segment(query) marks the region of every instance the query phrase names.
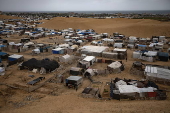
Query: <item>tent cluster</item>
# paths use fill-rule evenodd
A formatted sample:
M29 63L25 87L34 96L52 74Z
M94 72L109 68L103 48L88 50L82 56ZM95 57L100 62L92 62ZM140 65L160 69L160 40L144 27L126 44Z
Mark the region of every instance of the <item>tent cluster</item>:
M136 80L126 79L122 79L124 80L117 78L114 79L116 80L111 80L110 87L110 96L114 99L120 100L123 99L137 100L146 99L150 99L165 100L167 98L166 91L159 89L159 87L153 82L148 80L144 80L144 79L140 81Z

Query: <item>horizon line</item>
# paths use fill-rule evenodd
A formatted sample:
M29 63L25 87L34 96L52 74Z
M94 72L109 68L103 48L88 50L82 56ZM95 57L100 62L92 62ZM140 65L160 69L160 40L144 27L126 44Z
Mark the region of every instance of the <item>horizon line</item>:
M76 11L74 12L85 11L170 11L170 9L167 9L163 10L69 10L71 11L67 10L66 11L62 10L56 11L51 11L51 12L61 12L59 11L64 12L72 12ZM0 11L5 12L50 12L50 11L5 11L0 10Z

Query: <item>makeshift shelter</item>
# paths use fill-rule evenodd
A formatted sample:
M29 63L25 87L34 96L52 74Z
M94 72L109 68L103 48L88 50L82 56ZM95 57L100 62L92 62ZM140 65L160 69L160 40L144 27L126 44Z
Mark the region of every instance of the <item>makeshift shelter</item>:
M158 52L158 57L160 61L168 61L169 59L169 54L165 52Z
M10 54L8 54L4 52L0 52L0 58L3 59L7 59L9 55Z
M131 69L130 70L130 74L135 75L145 76L144 75L144 64L140 62L137 61L133 63Z
M32 52L34 54L40 54L40 49L33 49Z
M19 62L22 62L24 59L23 55L20 55L14 54L9 56L8 57L8 66L15 64Z
M65 49L63 48L55 48L57 49L52 49L52 53L55 54L64 54L65 53Z
M67 54L65 55L60 57L59 60L60 62L65 63L71 63L73 60L73 56Z
M157 56L157 52L155 51L137 51L133 52L133 58L139 59L151 62L154 62L155 61Z
M128 43L127 48L133 49L131 48L134 48L134 44L129 44Z
M84 73L85 78L86 77L90 77L95 75L95 73L93 69L87 69Z
M84 69L82 68L75 67L71 67L70 72L71 75L77 75L75 76L79 75L83 75L84 71Z
M102 57L106 58L117 59L118 59L118 53L105 52L103 52L102 55Z
M112 47L119 48L123 48L124 46L124 44L122 43L114 43L114 46Z
M122 60L126 58L127 56L127 49L121 49L115 48L113 51L113 53L118 53L117 56L118 54L117 58L119 59L123 59Z
M71 76L66 79L65 80L66 86L71 87L73 87L77 89L79 85L81 85L83 81L83 78L79 76Z
M80 48L81 54L84 54L92 56L97 56L101 57L102 56L102 52L109 50L108 49L108 47L102 46L82 46L84 47Z
M41 70L42 68L45 69L46 72L50 72L55 70L56 69L61 65L57 64L59 63L53 60L48 60L44 59L42 60L38 60L34 58L30 59L29 60L24 62L20 65L20 69L28 68L30 70L37 69Z
M121 80L120 80L116 82L115 85L116 88L119 88L119 85L127 85L127 83L125 81Z
M99 88L95 88L87 87L82 91L82 96L85 98L98 98L99 90Z
M31 40L28 38L22 38L20 42L21 43L29 42Z
M90 66L91 64L92 66L95 61L96 60L95 56L86 56L83 60L83 61L88 62L90 62Z
M147 45L138 45L140 44L137 45L139 50L146 50L147 49Z
M145 75L147 79L151 80L162 81L164 83L165 82L169 82L170 84L170 70L165 68L155 67L157 66L151 66L149 65L145 67Z
M121 68L122 64L120 62L116 61L117 62L114 62L110 64L107 66L107 70L111 73L120 73L121 72Z
M5 75L5 67L0 67L0 75Z

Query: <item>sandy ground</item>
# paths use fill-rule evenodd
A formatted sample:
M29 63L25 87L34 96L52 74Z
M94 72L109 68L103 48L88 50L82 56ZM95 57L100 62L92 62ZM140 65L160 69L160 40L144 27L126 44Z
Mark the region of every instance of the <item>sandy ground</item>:
M64 29L68 28L81 29L94 29L96 32L101 33L110 33L111 35L115 32L118 32L124 34L125 36L129 36L146 37L157 36L161 35L166 36L170 36L170 22L162 22L154 20L144 19L127 19L123 18L107 19L101 19L83 18L67 18L57 17L50 20L49 21L45 20L45 23L38 26L40 26L45 27L53 29Z
M9 88L3 85L0 85L0 111L3 113L57 113L119 113L134 113L138 112L141 113L145 112L150 113L170 113L170 92L167 93L168 99L163 101L153 100L135 100L131 101L127 100L122 101L114 100L103 100L87 98L82 98L80 95L84 88L90 85L90 81L85 78L81 87L77 91L73 89L69 89L62 84L58 83L47 83L41 88L33 92L29 93L21 90ZM93 19L71 18L54 18L53 20L47 21L43 24L41 26L49 28L62 29L66 28L93 29L97 32L105 32L112 33L117 31L126 35L126 36L130 35L144 37L149 37L153 35L163 35L170 36L169 30L170 26L169 22L162 22L150 20L142 20L120 19ZM37 77L40 76L44 76L48 78L54 75L59 73L57 72L52 73L45 75L35 74L26 70L17 70L17 65L14 65L8 68L7 74L11 74L6 80L4 76L0 76L0 82L5 83L12 84L17 82L23 84L25 84L32 79L28 78L27 75L33 74ZM119 77L120 78L135 79L139 80L143 78L136 75L130 75L129 71L133 62L137 60L132 58L132 54L133 50L128 50L128 61L122 60L125 65L125 70L119 74L112 74L105 76L95 76L92 78L96 81L102 81L104 86L106 82L109 82L111 78ZM34 56L31 55L31 50L21 53L27 59L34 57L38 59L41 59L45 57L54 58L55 56L50 53L45 53L40 55ZM51 44L48 37L35 40L34 41L47 43ZM157 61L152 63L161 65L170 66L170 62L163 62ZM102 64L95 64L93 68L104 68L108 65ZM170 91L170 86L158 84L161 89L165 89ZM12 36L14 37L8 38L11 40L17 40L22 37ZM64 76L69 76L69 74L65 72ZM55 36L59 38L62 43L61 37ZM71 65L76 66L76 62ZM24 79L26 82L23 81L23 76L25 77ZM70 67L68 65L63 68ZM145 63L150 63L148 62L142 62Z

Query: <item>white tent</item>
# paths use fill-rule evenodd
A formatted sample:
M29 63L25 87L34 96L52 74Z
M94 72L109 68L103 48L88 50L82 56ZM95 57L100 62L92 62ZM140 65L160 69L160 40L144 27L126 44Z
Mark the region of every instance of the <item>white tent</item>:
M38 49L33 49L32 52L38 54L40 53L40 50Z
M123 43L114 43L114 47L119 48L123 48Z
M107 70L108 69L110 73L120 73L121 71L121 69L120 69L122 65L120 62L116 61L114 62L113 62L107 66Z
M156 67L148 66L146 66L145 69L145 75L148 77L160 78L163 79L170 80L170 70L168 69Z
M116 88L118 88L119 85L127 85L127 83L122 80L119 80L119 81L115 83Z
M67 54L59 58L59 61L62 62L67 63L71 62L73 58L71 57L73 56L71 56Z

